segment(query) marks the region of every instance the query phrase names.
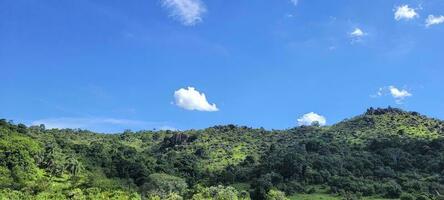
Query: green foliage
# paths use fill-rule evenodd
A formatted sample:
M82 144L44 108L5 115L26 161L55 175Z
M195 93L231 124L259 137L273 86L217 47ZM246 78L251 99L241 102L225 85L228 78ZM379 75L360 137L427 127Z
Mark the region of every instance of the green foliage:
M8 188L6 189L1 189L0 192L0 199L5 200L14 200L19 199L26 200L31 199L31 196L23 193L23 192L15 190L12 190Z
M415 200L416 198L412 195L407 193L403 193L402 195L401 193L400 200Z
M245 191L239 192L234 188L229 186L225 187L221 185L217 186L214 186L206 188L202 188L202 187L198 188L192 197L193 200L244 200L248 200L250 199L249 195Z
M292 196L289 198L292 200L340 200L341 198L339 197L327 194L296 194Z
M0 127L1 134L0 137L0 169L1 179L0 185L3 187L9 187L15 189L21 188L31 183L39 178L41 173L37 167L36 162L34 158L38 153L41 149L39 144L34 140L28 137L12 131L7 129L6 131L4 127Z
M381 190L382 191L384 192L384 197L391 198L399 198L402 192L402 188L394 181L390 181L388 182L383 184Z
M162 173L157 173L149 175L148 182L143 185L142 189L146 195L147 196L158 196L162 198L166 198L170 195L175 194L181 195L186 194L188 185L187 184L184 179L166 174ZM169 197L172 198L174 197Z
M27 126L0 120L0 199L168 199L172 200L195 199L286 199L286 195L294 199L372 199L377 198L426 199L440 199L444 193L444 122L415 113L392 108L382 109L369 108L365 114L341 122L332 126L322 127L315 125L298 127L286 130L276 130L254 129L236 125L217 126L201 130L175 131L126 131L121 134L100 134L78 129L47 129L43 126Z
M281 191L272 189L272 190L269 191L266 196L266 200L289 200L285 195L285 193Z

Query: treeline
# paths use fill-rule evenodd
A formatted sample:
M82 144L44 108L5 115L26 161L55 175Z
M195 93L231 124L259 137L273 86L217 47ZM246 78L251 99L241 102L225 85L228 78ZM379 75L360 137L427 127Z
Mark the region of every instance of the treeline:
M0 119L0 199L196 199L286 199L295 194L313 194L323 192L346 199L358 199L370 197L412 199L444 199L444 122L428 118L419 114L391 108L385 109L371 109L364 114L329 127L304 126L286 130L274 130L256 129L231 125L217 126L202 130L176 131L126 131L120 134L98 134L83 130L63 129L47 129L42 125L29 127Z

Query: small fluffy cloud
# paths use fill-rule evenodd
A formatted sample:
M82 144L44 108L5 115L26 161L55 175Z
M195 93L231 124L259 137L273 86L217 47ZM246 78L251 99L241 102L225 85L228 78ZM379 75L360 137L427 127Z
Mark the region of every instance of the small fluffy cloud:
M363 31L363 30L359 28L355 28L352 32L348 33L350 38L351 38L352 42L352 43L361 42L363 37L368 34Z
M444 23L444 16L440 15L442 16L439 16L429 15L427 19L426 20L426 27L429 27L430 26L439 24Z
M201 0L162 0L162 5L170 11L170 15L180 21L183 25L188 26L192 26L202 21L202 15L206 12L206 8L204 4Z
M302 126L303 125L308 126L313 125L313 123L317 122L322 126L326 125L326 119L325 117L320 115L313 112L309 112L311 113L304 114L301 118L297 119L298 125Z
M377 93L374 97L385 96L383 95L388 95L392 96L397 104L402 104L405 99L405 98L410 97L413 95L408 91L405 89L400 89L394 86L387 86L389 87L385 87L379 88L379 89Z
M184 109L189 110L205 111L210 112L218 111L218 110L217 106L213 103L212 105L208 102L204 93L201 93L194 88L193 87L190 87L186 88L182 88L176 91L175 91L174 95L175 101L175 105Z
M351 37L361 37L365 35L365 33L359 28L354 28L356 29L352 32L350 34Z
M403 100L404 98L412 96L413 95L406 90L404 89L399 89L393 86L389 86L390 94L391 92L392 97L398 100Z
M396 8L394 15L395 20L399 21L403 19L406 20L410 20L414 18L419 16L415 9L413 8L411 8L407 5L401 5Z

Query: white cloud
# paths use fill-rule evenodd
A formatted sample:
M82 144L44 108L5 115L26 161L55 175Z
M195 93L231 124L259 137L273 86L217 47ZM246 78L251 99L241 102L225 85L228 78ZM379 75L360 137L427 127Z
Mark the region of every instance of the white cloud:
M406 90L404 89L399 89L393 86L389 86L390 94L391 92L392 97L398 100L402 100L406 98L407 97L409 97L413 95Z
M402 5L397 7L395 12L394 15L395 20L399 21L400 20L404 19L405 20L410 20L414 18L419 16L417 12L416 12L414 8L411 8L407 5Z
M174 127L165 125L166 126L162 126L157 129L162 130L167 130L174 131L178 131L180 130Z
M426 27L428 27L432 25L436 25L439 24L444 23L444 16L440 15L442 16L439 16L429 15L427 19L426 20Z
M410 97L413 95L408 91L405 89L400 89L394 86L387 86L389 87L385 87L379 88L379 89L376 95L372 95L372 97L377 97L381 96L388 95L392 96L397 104L402 104L405 99L405 98Z
M376 96L383 96L384 94L384 88L379 88L379 89Z
M298 125L304 125L308 126L313 124L313 123L317 122L322 126L326 125L326 119L325 117L320 115L313 112L309 112L311 113L304 114L301 118L297 119Z
M366 35L365 31L364 33L360 28L355 28L354 31L353 31L348 34L352 37L358 38L362 37Z
M363 31L363 30L359 28L355 28L352 32L349 33L349 37L350 35L352 42L351 40L352 44L357 42L361 42L363 37L367 35L368 34Z
M170 16L171 16L179 20L183 25L188 26L192 26L202 21L202 15L206 12L206 8L204 4L201 0L162 0L162 5L165 7L170 10Z
M185 88L181 88L174 93L175 103L178 106L184 109L189 110L205 111L209 112L218 111L218 109L215 104L211 104L208 102L204 93L201 93L194 88L193 87L192 87Z
M299 2L299 0L290 0L291 3L295 6L297 6Z

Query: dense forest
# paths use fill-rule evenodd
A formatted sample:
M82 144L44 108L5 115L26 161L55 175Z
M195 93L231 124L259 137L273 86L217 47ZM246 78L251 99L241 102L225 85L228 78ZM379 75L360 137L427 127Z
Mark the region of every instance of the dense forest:
M263 200L294 199L392 199L412 200L444 199L444 122L411 112L393 108L377 109L370 108L363 114L330 126L323 127L316 124L284 130L266 130L232 125L216 126L201 130L173 131L143 131L133 132L129 130L119 134L101 134L79 129L46 129L44 125L30 127L0 119L0 199L147 199L154 200L167 199L171 200L190 199L244 200L251 199Z

